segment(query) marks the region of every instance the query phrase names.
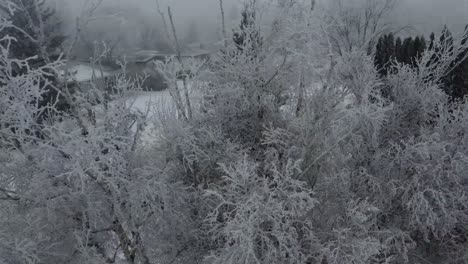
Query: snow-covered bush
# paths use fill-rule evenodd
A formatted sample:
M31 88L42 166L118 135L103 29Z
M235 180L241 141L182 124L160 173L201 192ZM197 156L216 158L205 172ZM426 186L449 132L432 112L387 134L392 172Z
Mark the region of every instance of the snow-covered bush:
M358 119L365 122L356 123L357 129L339 149L350 155L341 172L351 177L344 180L350 184L337 191L338 197L360 201L364 200L376 211L370 219L373 223L373 229L367 228L355 231L352 236L357 237L367 233L375 243L374 253L359 261L375 259L386 260L392 263L425 261L452 263L461 263L462 256L466 254L466 229L462 227L468 212L464 206L466 186L466 176L458 171L466 166L466 158L464 152L464 134L459 129L464 126L464 106L452 105L439 88L442 69L449 69L457 55L452 54L453 49L446 47L442 51L428 50L419 63L422 68L418 71L398 64L395 73L383 81L390 89L391 101L378 103L372 95L368 102L356 108L353 104L344 111L352 114L353 109L368 109L364 112L370 115L369 109L378 109L378 115L373 114L368 117L379 117L373 122L361 115ZM435 71L427 69L427 59L440 55L440 64ZM346 230L345 235L353 225L345 221L337 224ZM348 256L354 258L357 254L348 252ZM328 192L332 187L328 185L323 190ZM435 52L450 52L450 54L435 54ZM349 259L344 262L360 263ZM337 183L336 179L329 183ZM337 252L329 249L330 253Z
M271 32L250 26L236 36L259 36L229 44L209 61L171 59L155 66L167 79L174 106L158 112L151 131L149 109L136 110L130 97L140 90L140 82L119 76L110 90L101 90L91 84L90 90L72 92L66 83L48 83L68 62L59 60L40 67L32 67L28 61L9 57L8 50L16 41L7 37L0 40L0 262L11 263L185 263L356 263L466 263L468 254L467 206L468 170L468 106L460 102L451 102L441 90L442 78L451 71L468 44L453 46L449 43L436 43L419 58L417 69L395 63L392 71L384 80L379 76L367 49L372 36L337 54L332 40L335 28L314 11L314 1L296 0L281 3ZM64 113L53 104L38 104L47 87L55 89L71 107ZM23 74L13 74L13 67L23 67ZM0 30L9 24L1 20Z
M207 259L208 263L306 263L318 256L319 252L313 232L312 223L308 217L317 202L306 183L293 178L300 172L300 161L287 160L283 163L277 156L276 149L272 148L266 151L272 159L264 169L247 157L232 166L222 166L225 176L216 186L207 191L207 196L216 201L213 211L207 219L213 237L218 245Z
M206 114L201 117L206 122L212 122L218 124L225 135L232 140L241 142L251 148L257 147L261 140L263 127L271 122L281 123L280 107L284 105L286 95L288 88L280 81L286 74L285 68L287 57L286 53L281 54L279 50L264 43L260 45L252 45L253 40L246 38L241 46L232 44L211 59L209 67L211 71L208 78L210 86L203 90L203 96L207 99L203 107ZM245 34L248 36L261 34L250 27Z
M140 89L138 83L129 82L124 75L118 76L112 91L104 91L95 86L86 92L72 91L65 82L52 87L60 92L71 106L71 112L60 112L53 103L42 107L38 102L45 90L53 85L46 80L49 75L58 75L60 66L66 66L66 61L58 61L39 68L33 68L28 61L9 57L9 46L16 44L14 39L5 38L0 41L0 150L2 156L0 162L0 238L0 259L9 263L100 263L124 258L128 263L149 263L156 256L174 256L191 235L190 191L162 168L152 164L150 157L146 155L140 138L148 120L147 113L134 110L128 101L129 96ZM15 74L12 67L22 67L25 73ZM38 118L44 112L48 113L46 121Z

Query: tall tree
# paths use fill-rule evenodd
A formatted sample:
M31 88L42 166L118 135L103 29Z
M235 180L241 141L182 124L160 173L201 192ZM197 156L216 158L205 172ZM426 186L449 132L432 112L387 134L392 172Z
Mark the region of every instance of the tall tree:
M56 10L47 6L45 0L12 0L16 8L14 13L8 18L11 22L11 26L0 33L0 39L4 36L9 36L15 38L15 44L10 46L9 55L11 58L20 59L34 58L31 62L31 67L36 68L42 66L60 54L62 45L66 38L63 33L62 22L56 13ZM58 94L55 89L48 87L48 92L44 93L39 103L42 105L54 104L58 102L58 108L65 111L67 104L62 100L58 100ZM23 68L14 68L15 74L22 74L27 70ZM55 83L55 80L50 76L43 76L50 82ZM1 10L7 13L6 10Z
M455 99L463 99L468 93L468 48L460 53L457 58L456 62L457 66L455 68L453 72L453 76L452 97ZM468 25L467 25L464 32L464 36L461 42L461 46L467 45L468 41Z
M449 54L452 54L453 50L453 36L451 32L446 25L445 25L441 33L439 40L442 45L449 48Z
M420 40L418 36L417 36L409 42L408 50L409 66L410 64L413 68L416 65L417 51L420 44Z
M419 59L422 55L426 50L427 48L427 42L424 36L421 36L420 39L420 45L418 51L418 53Z
M423 36L417 36L414 40L411 36L407 38L402 41L401 37L397 37L395 41L393 34L388 34L380 37L376 46L375 63L378 68L381 75L387 75L392 68L392 61L397 61L400 63L406 64L416 68L417 65L417 60L419 59L426 49L426 42Z
M379 38L376 48L376 64L378 68L381 75L387 75L391 66L392 61L396 58L395 55L396 55L395 50L395 42L394 35L390 33Z
M257 1L253 0L244 4L244 8L241 14L242 17L240 25L238 30L234 32L233 36L233 40L236 46L239 51L244 52L253 53L250 55L256 56L258 51L262 47L263 40L259 30L256 24L256 12L255 10L256 2Z
M410 64L411 60L410 52L409 52L411 48L413 40L411 37L407 37L409 38L404 39L402 46L402 63L406 64Z
M435 34L433 31L430 36L429 47L430 51L431 50L434 48L435 38Z
M402 45L403 45L401 37L397 37L395 45L395 57L397 61L401 63L402 61Z
M41 64L41 61L49 59L57 55L62 45L66 38L63 33L62 22L56 13L55 9L46 6L45 0L12 0L17 8L14 14L10 17L11 23L13 27L9 28L2 33L2 35L8 35L16 39L16 43L12 47L10 51L10 55L15 58L22 59L38 56L37 62Z
M330 37L332 44L338 54L342 54L357 49L363 50L369 54L373 54L376 43L379 37L389 32L394 32L395 30L391 24L387 22L387 18L395 9L396 0L367 0L363 1L335 0L330 0L328 7L327 14L331 28ZM282 3L293 3L296 1L278 1ZM312 7L316 1L312 1Z
M375 64L381 76L385 76L386 75L385 66L385 62L384 45L383 36L378 39L378 41L376 47L375 60Z
M385 51L385 60L387 71L390 69L392 61L395 59L395 39L393 33L391 33L387 35L384 41Z
M435 47L436 51L440 53L445 53L449 55L450 56L452 56L454 51L454 42L452 34L446 25L445 25L441 33L439 40L440 45L437 47ZM454 97L454 93L453 95L454 89L453 85L454 77L454 72L452 71L448 73L442 78L442 80L443 90L449 95L453 97Z

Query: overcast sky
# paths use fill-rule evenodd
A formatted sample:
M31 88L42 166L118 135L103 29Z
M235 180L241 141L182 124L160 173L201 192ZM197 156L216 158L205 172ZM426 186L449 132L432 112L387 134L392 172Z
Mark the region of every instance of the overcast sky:
M398 23L413 25L419 34L428 34L432 31L440 30L443 24L448 24L453 31L462 30L465 24L468 24L468 0L399 0L401 2L394 18ZM182 27L187 26L195 21L206 23L219 23L219 0L159 0L161 3L170 4L172 8L178 26L181 32L185 31ZM147 15L155 16L156 0L104 0L105 3L112 5L121 5L141 8ZM73 9L72 13L77 13L85 0L54 0L64 4L69 9ZM243 0L224 0L225 4L226 12L232 11L232 6L239 4ZM72 15L67 17L74 17Z
M398 19L403 23L407 23L413 25L418 29L426 34L431 31L441 29L442 25L446 24L450 26L454 31L459 30L463 30L464 26L468 23L468 0L401 0L402 2L398 11Z

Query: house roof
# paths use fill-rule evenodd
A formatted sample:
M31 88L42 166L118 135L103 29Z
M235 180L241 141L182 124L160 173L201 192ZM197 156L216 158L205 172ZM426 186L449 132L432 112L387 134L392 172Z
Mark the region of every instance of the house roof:
M164 59L168 57L171 57L176 56L176 53L170 52L161 52L153 50L139 50L127 56L127 60L130 62L139 63L145 63L158 59ZM205 56L206 56L212 53L211 52L206 50L198 49L192 49L188 50L184 50L184 52L182 52L181 57L186 58Z
M162 56L160 55L161 53L160 52L152 50L141 50L134 52L134 53L127 56L127 60L131 62L136 62L145 63L150 61L154 59L159 56Z

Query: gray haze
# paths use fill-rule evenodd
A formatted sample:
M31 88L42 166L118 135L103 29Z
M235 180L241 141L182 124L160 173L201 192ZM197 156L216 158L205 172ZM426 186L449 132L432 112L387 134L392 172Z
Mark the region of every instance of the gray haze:
M219 23L219 0L160 0L161 7L162 11L167 12L167 6L170 5L177 25L177 29L181 32L186 30L190 23L194 22L202 24L208 23L213 24ZM102 5L107 6L111 5L116 6L138 8L149 18L159 22L159 17L156 11L156 0L104 0ZM71 18L78 15L84 4L88 0L56 0L61 9L68 13L66 17ZM234 6L238 6L241 0L224 0L227 14L230 10L231 12Z
M396 24L413 26L415 32L411 32L411 35L415 33L428 35L431 31L439 31L445 23L448 25L452 31L462 31L465 24L468 24L468 0L401 0L393 17ZM166 6L170 5L172 9L176 23L178 34L182 38L190 33L188 31L195 29L200 33L200 38L206 41L211 42L220 37L220 23L219 0L160 0L164 12L167 11ZM118 7L123 10L130 9L138 9L145 18L146 23L161 27L161 21L156 12L156 0L104 0L104 6ZM67 23L72 29L74 22L74 18L79 15L84 3L91 0L50 0L57 1L57 5L64 15ZM231 27L238 25L240 13L239 5L244 0L224 0L228 26ZM135 21L125 24L129 21L117 21L123 25L127 25L123 29L129 31L135 31L135 29L127 26L133 23L133 26L138 27L142 20L141 16L134 19L131 17L140 15L131 15L126 18Z
M445 23L454 31L462 31L466 24L468 24L468 0L401 0L402 2L396 13L399 21L402 24L408 24L414 26L418 33L424 34L428 34L432 31L439 31Z

